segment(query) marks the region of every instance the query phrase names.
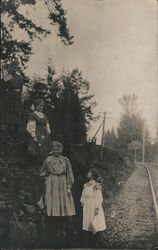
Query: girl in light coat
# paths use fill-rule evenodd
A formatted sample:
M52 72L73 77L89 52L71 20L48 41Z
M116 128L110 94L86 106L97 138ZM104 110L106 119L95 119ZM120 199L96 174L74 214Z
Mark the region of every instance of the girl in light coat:
M83 224L82 228L84 231L88 231L94 234L95 234L100 231L104 231L106 228L105 219L103 210L102 205L103 199L102 195L101 186L97 181L99 177L98 171L94 168L91 168L88 173L86 177L90 180L84 185L84 187L80 201L83 208Z
M42 177L45 179L45 191L40 200L37 204L42 209L46 208L46 213L48 218L54 218L56 223L56 235L58 236L63 235L64 237L66 233L65 228L66 222L66 218L76 215L75 209L74 202L71 190L71 187L74 181L74 178L72 168L69 159L63 156L62 155L63 148L61 142L54 141L52 144L52 151L46 159L42 167L40 175Z

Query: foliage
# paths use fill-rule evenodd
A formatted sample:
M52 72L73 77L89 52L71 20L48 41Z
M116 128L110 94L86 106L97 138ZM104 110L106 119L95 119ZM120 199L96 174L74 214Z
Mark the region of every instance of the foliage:
M123 114L130 116L136 112L138 104L137 103L138 99L136 95L134 94L130 95L124 95L121 99L120 97L119 102L122 108Z
M36 5L37 0L2 0L1 7L2 12L1 33L1 57L5 64L10 58L18 61L24 66L32 52L31 47L31 43L35 37L40 39L47 36L51 32L43 27L37 25L30 19L26 17L24 13L20 12L20 8L25 5ZM62 42L67 45L72 44L72 36L70 36L69 30L67 27L66 11L62 7L62 0L55 1L57 0L45 1L50 2L52 6L51 11L49 17L50 23L58 27L59 32L57 34L61 39ZM14 31L16 27L20 30L24 30L28 36L28 41L22 41L24 40L18 41L14 36Z
M91 120L95 119L92 112L92 108L96 103L92 100L94 96L89 94L89 82L83 79L82 73L78 69L74 69L71 73L62 73L60 77L56 77L55 72L53 61L49 59L47 67L48 70L47 79L43 79L34 77L29 84L25 99L25 111L30 112L31 103L32 105L33 100L39 97L45 101L45 106L44 111L49 119L52 132L53 139L57 139L62 141L68 147L72 144L84 143L87 139L87 132L89 128Z
M129 144L128 145L128 149L130 150L134 150L142 148L142 143L139 141L134 141L134 140Z
M150 161L154 161L155 163L158 159L158 143L156 143L152 144L148 142L146 145L145 150L145 160L149 162Z
M92 108L95 103L91 101L94 95L89 95L89 83L85 80L83 78L81 73L78 69L74 69L71 73L63 74L60 78L62 85L62 90L59 96L56 100L54 112L54 116L56 120L55 123L55 131L63 136L64 140L68 143L70 142L75 144L80 143L86 141L87 132L89 125L90 121L93 120Z
M62 8L62 0L53 0L51 4L54 10L55 11L51 11L49 17L50 19L52 24L57 24L58 28L58 33L56 34L60 37L61 37L62 42L66 45L72 44L73 42L73 36L71 36L68 28L67 27L66 11ZM49 2L51 1L46 1Z
M105 133L104 134L104 146L107 148L112 149L116 148L117 138L116 134L113 128L111 130L107 129L109 130Z
M118 137L118 143L121 148L127 149L128 145L129 144L133 141L137 141L142 142L142 137L144 120L140 115L138 112L137 107L137 96L135 95L124 95L119 101L122 107L123 113L122 111L121 117L117 131ZM146 138L147 139L149 135L149 133L148 129L146 126L146 132L145 130Z

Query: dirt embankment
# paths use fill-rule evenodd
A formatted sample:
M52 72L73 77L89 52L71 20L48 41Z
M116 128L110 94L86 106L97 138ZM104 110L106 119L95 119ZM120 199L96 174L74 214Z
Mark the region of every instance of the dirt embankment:
M1 212L0 221L0 237L1 247L28 248L41 248L43 245L45 228L43 228L43 217L36 205L42 191L43 185L39 177L39 172L42 163L37 162L33 159L27 158L21 165L20 161L15 162L12 160L1 159L0 178L0 208ZM73 243L66 246L69 247L71 246L80 247L80 241L78 241L81 229L82 217L82 211L79 202L84 182L86 181L86 174L89 168L92 166L96 167L99 171L102 177L104 204L105 216L111 216L111 207L114 201L115 197L117 197L124 183L134 170L134 166L132 165L127 166L118 153L112 150L104 149L102 161L100 158L100 148L94 145L90 146L87 145L83 146L77 146L73 147L69 156L72 166L75 178L75 182L73 188L73 193L76 206L77 216L74 223L69 222L67 224L68 233L70 237L65 241ZM108 241L105 235L98 240L98 245L104 242L104 246Z

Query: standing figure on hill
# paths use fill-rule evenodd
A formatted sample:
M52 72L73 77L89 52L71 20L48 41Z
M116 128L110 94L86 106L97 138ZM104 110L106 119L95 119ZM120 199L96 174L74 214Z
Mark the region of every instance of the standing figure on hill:
M94 168L91 168L88 173L86 177L90 180L85 184L84 183L84 187L80 201L83 208L83 224L82 229L87 232L90 232L90 234L87 234L88 238L88 240L92 240L93 242L93 238L91 234L96 234L97 232L104 231L106 228L105 219L103 210L102 205L103 200L102 193L102 188L100 184L97 180L99 179L99 175L98 171Z
M34 112L29 115L29 117L27 125L27 132L29 133L28 148L28 152L33 156L37 156L37 157L41 156L42 157L46 157L50 151L51 149L50 132L51 134L49 123L47 118L43 112L44 102L41 98L39 98L34 101L34 105L35 109Z
M40 176L45 178L45 192L43 196L38 204L39 204L41 208L45 206L46 210L47 217L54 219L55 230L56 236L66 235L65 229L66 223L66 219L67 217L75 215L75 209L74 202L71 191L71 187L74 181L73 173L69 159L61 155L63 150L62 144L54 140L52 147L52 151L45 161L42 167Z
M17 62L13 61L9 66L8 71L9 72L2 77L1 86L1 104L0 102L1 110L1 119L0 117L1 125L8 129L8 135L9 135L13 138L17 138L18 136L19 128L24 125L24 115L22 102L21 95L23 87L23 81L22 77L18 74L17 73L18 66Z

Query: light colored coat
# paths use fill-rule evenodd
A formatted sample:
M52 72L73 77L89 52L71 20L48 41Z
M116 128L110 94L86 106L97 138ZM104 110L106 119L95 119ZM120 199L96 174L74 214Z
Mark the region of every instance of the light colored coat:
M105 219L102 206L103 199L101 190L101 186L93 180L90 181L84 185L84 187L80 201L81 201L83 208L83 225L82 229L86 231L89 231L95 233L99 231L102 231L106 229ZM98 208L99 210L98 215L95 215L95 209ZM93 228L93 220L95 220L95 227L97 228Z
M51 155L49 156L48 156L43 165L41 170L41 174L39 174L43 177L46 177L46 188L44 198L44 202L47 209L47 215L50 216L70 216L75 215L75 208L73 199L71 191L68 195L68 188L71 188L72 184L73 184L74 180L72 169L69 161L66 157L60 156L56 157L52 155Z

